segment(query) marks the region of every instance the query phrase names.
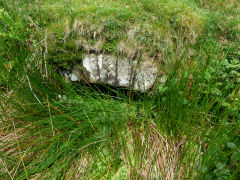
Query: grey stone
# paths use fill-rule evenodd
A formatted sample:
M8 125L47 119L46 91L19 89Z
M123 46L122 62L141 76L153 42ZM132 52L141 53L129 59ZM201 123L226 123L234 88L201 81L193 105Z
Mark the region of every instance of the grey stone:
M65 78L72 81L76 81L83 80L89 83L96 83L107 84L112 85L118 87L127 87L131 88L135 90L140 90L142 91L147 90L152 87L156 79L158 74L158 70L157 66L153 62L147 61L142 61L138 62L137 60L132 60L122 57L118 57L113 55L99 54L101 55L91 54L87 54L83 56L82 68L78 65L75 66L73 70L69 73L63 72Z

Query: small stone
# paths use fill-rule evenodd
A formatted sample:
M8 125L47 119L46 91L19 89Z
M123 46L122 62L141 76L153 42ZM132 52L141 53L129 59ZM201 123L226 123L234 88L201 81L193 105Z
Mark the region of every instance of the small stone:
M75 74L71 73L70 75L71 81L74 81L72 82L77 81L79 80L77 76Z

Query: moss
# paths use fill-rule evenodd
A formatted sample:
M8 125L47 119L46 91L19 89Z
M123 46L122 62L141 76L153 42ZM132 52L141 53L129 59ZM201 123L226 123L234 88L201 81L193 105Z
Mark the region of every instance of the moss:
M54 45L54 47L53 45L49 51L48 58L49 63L51 63L55 65L57 67L63 69L70 70L73 66L75 64L80 64L82 61L82 50L77 48L77 47L73 41L69 41L65 43L59 42Z

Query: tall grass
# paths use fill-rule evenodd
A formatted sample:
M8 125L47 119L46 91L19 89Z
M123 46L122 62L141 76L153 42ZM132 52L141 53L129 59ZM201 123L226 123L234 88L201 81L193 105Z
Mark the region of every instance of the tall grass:
M22 14L12 9L11 5L1 1L0 5L5 8L0 15L1 38L0 69L1 84L0 99L1 103L0 118L0 179L238 179L240 173L239 169L240 153L239 131L240 127L238 97L239 99L239 56L235 45L233 50L222 52L215 40L210 40L206 43L199 42L195 44L200 55L191 56L191 47L179 56L173 52L165 55L174 60L169 65L170 72L166 72L167 82L158 81L151 92L140 93L120 90L105 86L104 93L99 86L90 86L82 84L74 85L65 83L49 62L46 67L43 55L46 51L37 40L47 31L38 28L34 20L22 18ZM148 5L148 1L123 1L130 6L136 3L140 9L145 8L144 12L158 11ZM200 5L205 7L207 3L200 1ZM219 60L228 57L227 62ZM88 8L94 8L93 2ZM174 1L163 1L170 4ZM222 55L214 57L214 53ZM159 3L159 1L152 1L152 3ZM46 7L53 8L46 3ZM101 11L112 12L105 9ZM115 8L115 2L111 2ZM238 32L236 29L235 38ZM47 13L42 16L50 15ZM237 38L234 43L238 42Z

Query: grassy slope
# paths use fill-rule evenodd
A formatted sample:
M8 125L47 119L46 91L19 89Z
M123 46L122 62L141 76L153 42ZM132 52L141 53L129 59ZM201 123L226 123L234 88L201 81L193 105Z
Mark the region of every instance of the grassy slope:
M51 0L49 1L40 1L29 3L31 7L23 6L23 10L25 14L30 16L36 24L42 28L37 34L40 42L47 35L48 44L49 60L57 64L66 68L74 62L81 60L81 52L86 51L93 51L111 53L119 53L132 58L137 51L141 53L141 59L148 60L154 60L160 63L167 63L176 58L187 50L189 54L189 59L193 59L197 56L211 56L220 59L237 51L240 37L239 32L239 4L236 0L227 2L223 0L215 2L178 0L147 0L135 1L123 0L119 1L91 0L71 0L67 1L61 0ZM203 49L208 50L208 55L201 50ZM16 6L22 6L20 1Z
M239 21L239 4L237 0L186 1L180 0L140 0L136 1L124 0L119 1L95 0L57 0L45 1L9 1L1 4L9 15L1 13L1 59L1 84L4 89L1 93L0 166L0 179L16 178L85 179L138 179L146 177L151 178L184 178L213 179L220 178L236 179L239 174L239 116L238 94L239 86L236 76L230 76L233 70L239 72L238 64L234 65L231 60L238 58L240 32ZM64 83L49 67L47 72L43 60L68 69L70 64L79 60L80 53L91 50L109 53L121 53L131 58L136 51L140 51L144 60L152 59L160 63L168 64L169 70L166 84L159 83L159 88L151 92L151 97L141 94L137 100L131 97L131 93L114 92L116 97L112 97L114 90L110 89L104 94L96 89L79 85L77 90ZM213 61L226 58L231 62L226 69ZM67 97L59 98L59 94ZM223 85L216 84L219 80Z
M164 62L168 63L171 59L175 59L185 51L189 53L189 59L193 59L197 56L203 56L206 54L200 50L204 48L208 50L208 56L213 56L219 58L223 58L227 52L230 54L237 51L240 37L239 30L239 3L233 1L219 10L217 4L213 11L207 7L206 3L201 6L199 3L193 1L171 0L160 1L156 0L152 1L132 1L124 0L122 1L68 1L67 5L59 1L51 1L52 3L47 2L40 6L44 13L43 20L50 19L46 23L46 27L51 32L57 32L61 39L67 36L66 41L85 51L95 50L96 51L103 51L113 53L121 53L131 58L137 52L141 51L141 58L145 60L152 59L160 63ZM55 50L56 39L57 38L53 37L53 47ZM63 61L57 58L52 61ZM224 8L225 13L221 13Z

